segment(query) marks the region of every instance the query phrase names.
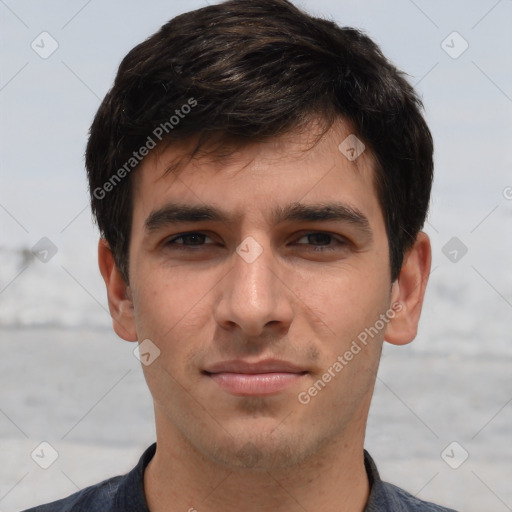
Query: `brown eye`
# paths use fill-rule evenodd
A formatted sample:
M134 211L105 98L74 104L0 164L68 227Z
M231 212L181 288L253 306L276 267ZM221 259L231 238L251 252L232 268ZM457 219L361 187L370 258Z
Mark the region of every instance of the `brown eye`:
M346 245L346 241L342 239L334 237L334 236L328 233L320 232L311 232L303 235L299 240L306 239L309 241L309 244L304 244L300 243L297 245L312 245L314 251L321 252L335 250ZM336 242L333 244L329 243L332 241Z
M189 232L174 237L166 242L164 246L182 246L179 248L186 247L203 246L206 238L210 238L206 234L198 232ZM207 245L211 244L206 244Z

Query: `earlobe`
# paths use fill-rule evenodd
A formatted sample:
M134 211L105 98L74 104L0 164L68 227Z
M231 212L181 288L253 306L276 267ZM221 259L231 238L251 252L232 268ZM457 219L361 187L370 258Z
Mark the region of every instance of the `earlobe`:
M388 323L384 339L391 344L404 345L411 342L416 337L418 325L431 266L431 247L428 235L420 231L413 246L406 254L399 276L392 286L391 301L392 306L398 304L394 318Z
M98 262L101 274L105 282L107 292L109 309L113 322L113 327L118 336L127 341L137 341L138 338L135 326L133 306L133 302L130 295L130 290L121 275L115 263L113 255L108 243L104 238L100 238L98 246Z

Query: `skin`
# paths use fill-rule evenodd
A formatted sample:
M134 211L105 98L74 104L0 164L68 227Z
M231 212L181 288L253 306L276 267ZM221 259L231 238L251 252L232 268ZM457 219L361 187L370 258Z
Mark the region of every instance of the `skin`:
M195 509L201 512L241 510L254 511L362 511L368 499L369 485L363 462L364 433L383 342L405 345L415 338L431 262L430 240L422 231L407 254L398 280L390 282L388 239L373 180L373 160L368 150L351 163L337 148L351 132L349 126L340 120L314 145L315 124L306 132L293 132L264 143L246 145L229 156L215 159L204 155L165 175L165 169L191 148L192 141L149 154L136 172L130 249L129 286L121 279L106 241L99 240L99 266L107 288L110 309L116 334L128 341L148 339L158 347L161 355L143 369L154 403L158 448L144 475L146 497L151 512ZM236 396L222 389L202 370L216 362L237 359L254 362L274 358L294 363L306 372L283 390L269 396ZM351 221L290 221L274 224L269 212L292 203L316 204L335 201L344 204L366 216L371 233ZM228 211L231 222L205 221L162 225L148 233L144 225L150 214L170 202L211 206ZM346 350L362 331L370 327L397 302L402 309L305 405L298 401L298 394L309 389ZM249 236L256 240L263 252L250 264L235 251ZM175 238L188 231L203 234L190 238Z

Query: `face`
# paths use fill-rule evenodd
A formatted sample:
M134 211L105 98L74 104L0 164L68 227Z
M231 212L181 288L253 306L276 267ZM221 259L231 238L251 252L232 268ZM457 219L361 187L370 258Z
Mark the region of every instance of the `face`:
M389 251L383 216L373 182L372 160L367 151L351 162L337 147L351 132L342 122L333 126L315 146L307 134L295 133L243 148L223 159L201 157L166 175L164 170L188 148L171 148L148 156L134 177L134 204L130 251L130 295L133 305L132 319L125 321L141 343L148 338L154 362L142 367L155 404L157 433L180 441L209 459L234 467L286 467L339 443L350 443L356 436L362 439L392 299L389 264Z

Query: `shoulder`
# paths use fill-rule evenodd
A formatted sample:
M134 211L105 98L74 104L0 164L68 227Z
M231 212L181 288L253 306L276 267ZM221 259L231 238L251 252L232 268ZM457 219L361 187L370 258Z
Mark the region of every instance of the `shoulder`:
M136 466L127 474L114 477L83 489L63 499L28 509L22 512L122 512L130 510L136 510L140 512L149 512L144 493L144 470L156 452L156 443L154 443L145 450Z
M392 484L385 482L382 483L387 498L394 512L456 512L456 511L433 503L421 500L412 495L406 491Z
M392 512L456 512L455 510L443 507L433 503L421 500L404 490L392 484L382 481L375 463L369 453L365 449L364 454L365 465L371 488L370 494L367 505L364 512L383 512L387 511Z
M107 512L114 509L114 498L118 490L122 476L117 476L83 489L65 498L49 503L25 510L24 512Z

